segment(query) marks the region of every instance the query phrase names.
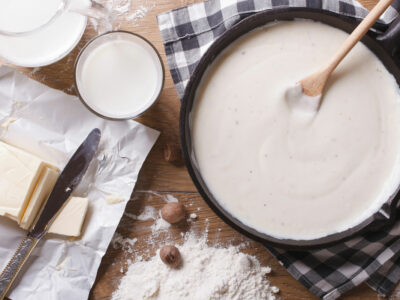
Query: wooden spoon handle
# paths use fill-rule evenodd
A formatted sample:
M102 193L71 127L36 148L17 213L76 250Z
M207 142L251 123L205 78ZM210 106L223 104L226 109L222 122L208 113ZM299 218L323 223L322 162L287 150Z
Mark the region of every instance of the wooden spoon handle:
M329 77L338 65L349 52L361 39L380 16L390 5L395 0L380 0L365 18L348 37L326 66L316 72L305 78L300 81L304 94L312 97L316 97L322 95L324 87Z
M356 28L346 40L339 49L334 56L328 65L327 70L330 74L337 66L348 53L361 39L366 33L375 23L382 14L391 4L395 0L380 0L376 5L365 18Z

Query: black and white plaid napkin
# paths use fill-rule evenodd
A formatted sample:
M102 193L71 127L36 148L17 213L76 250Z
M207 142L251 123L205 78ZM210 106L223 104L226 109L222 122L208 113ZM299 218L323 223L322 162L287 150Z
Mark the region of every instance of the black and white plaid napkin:
M388 227L375 232L370 232L333 246L307 251L289 251L267 246L268 250L280 261L291 274L317 296L326 300L335 299L347 291L364 282L381 295L385 295L389 293L400 279L400 220ZM158 24L164 43L169 68L179 96L182 99L185 87L193 71L201 57L216 38L239 21L248 16L260 11L286 7L308 7L317 8L356 18L362 18L369 12L357 2L350 0L211 0L166 12L158 15ZM385 28L397 17L400 6L400 0L396 0L394 4L385 12L380 21L381 27Z

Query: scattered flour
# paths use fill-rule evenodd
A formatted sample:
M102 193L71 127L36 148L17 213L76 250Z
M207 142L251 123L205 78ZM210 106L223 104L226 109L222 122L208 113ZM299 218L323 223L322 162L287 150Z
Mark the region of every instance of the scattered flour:
M113 1L108 1L109 5L110 3L112 7L111 7L114 11L119 13L120 14L124 14L129 12L131 7L131 1L129 0L111 0Z
M278 287L274 286L272 286L271 289L272 292L275 293L279 293L280 291Z
M161 232L166 231L171 227L171 224L166 221L161 217L158 217L155 221L155 223L151 226L152 232L153 234L157 234Z
M150 198L152 194L153 195L154 195L158 197L163 199L164 201L168 203L173 202L179 202L179 200L177 198L170 194L164 195L158 193L150 190L148 191L144 191L150 194Z
M135 220L144 221L152 219L155 220L157 219L157 210L153 207L148 205L148 206L145 207L143 211L140 215L136 215L128 213L125 212L125 215Z
M125 212L124 215L134 220L137 220L137 215L131 213Z
M157 217L157 211L154 207L150 206L146 206L144 210L141 214L137 216L137 220L143 221L151 219L155 220Z
M157 211L154 207L150 206L146 206L143 212L139 215L137 215L125 212L124 215L134 220L144 221L149 220L154 220L154 222L151 226L150 228L152 231L153 236L158 236L160 233L168 231L168 230L171 226L171 224L166 221L161 217L160 212L157 212Z
M208 300L256 300L261 299L272 300L276 299L275 293L280 289L271 286L265 275L272 270L266 267L262 267L256 258L240 252L238 247L231 246L227 248L213 247L207 246L205 238L198 239L194 234L189 234L183 245L179 247L183 260L183 266L178 269L171 269L162 262L158 253L149 260L138 259L130 265L118 288L112 296L112 300L122 300L157 299L168 300L185 299Z
M121 249L130 253L133 253L133 247L137 241L137 238L131 238L133 239L127 238L123 238L123 236L117 232L116 232L111 242L114 249L123 248Z
M198 218L198 215L195 213L191 213L190 216L190 218L194 220Z
M167 194L164 198L164 200L168 203L175 202L179 202L178 199L173 196L174 195Z
M90 23L94 30L100 33L113 30L117 30L121 27L121 22L126 21L131 23L135 23L139 20L145 17L150 10L155 6L155 1L153 0L144 1L144 5L139 5L136 9L132 7L132 0L96 0L96 2L102 5L106 8L105 15L101 15L97 17L90 17Z
M141 19L145 17L146 16L149 9L146 7L142 5L140 5L139 8L132 13L127 16L126 19L128 21L136 21L137 19Z

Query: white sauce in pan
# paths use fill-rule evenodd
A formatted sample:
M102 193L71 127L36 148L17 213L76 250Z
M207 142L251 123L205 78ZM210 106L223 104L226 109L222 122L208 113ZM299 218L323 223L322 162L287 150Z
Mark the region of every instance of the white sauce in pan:
M195 154L202 176L210 190L223 207L243 223L259 231L279 238L312 239L343 231L360 223L380 208L395 191L400 181L400 100L399 91L394 78L372 52L360 43L352 51L333 74L327 85L319 111L316 115L303 114L301 110L293 110L285 99L285 91L300 79L314 72L330 58L348 35L344 32L320 23L300 21L283 22L251 32L228 48L211 66L198 91L193 116L193 126L192 130Z

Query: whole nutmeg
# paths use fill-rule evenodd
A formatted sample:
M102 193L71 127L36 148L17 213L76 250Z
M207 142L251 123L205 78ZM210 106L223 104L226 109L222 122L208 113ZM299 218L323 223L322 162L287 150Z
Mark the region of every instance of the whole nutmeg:
M181 260L181 255L179 251L175 246L170 245L166 245L161 248L160 253L160 257L163 262L167 265L173 268L176 268L180 266L182 259Z
M184 207L181 203L175 202L165 204L161 210L161 215L164 220L170 223L176 223L184 219L185 215L185 211Z
M164 158L166 161L176 165L179 166L184 164L184 161L182 152L181 148L179 144L171 143L167 143L166 145L165 143L163 150L164 154Z

